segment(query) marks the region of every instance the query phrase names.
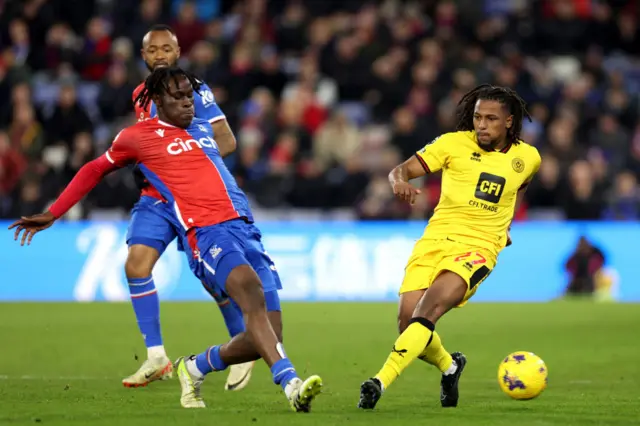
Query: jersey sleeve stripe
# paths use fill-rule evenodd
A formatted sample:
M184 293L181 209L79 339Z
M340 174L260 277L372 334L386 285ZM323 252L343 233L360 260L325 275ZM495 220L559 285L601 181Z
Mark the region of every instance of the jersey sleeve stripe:
M105 154L105 156L110 163L115 164L115 161L110 157L112 156L110 156L108 151L106 151Z
M418 160L425 171L427 173L431 173L431 172L428 166L424 160L416 152L415 156Z
M213 123L227 118L226 117L225 115L218 115L220 116L213 117L209 119L209 123Z

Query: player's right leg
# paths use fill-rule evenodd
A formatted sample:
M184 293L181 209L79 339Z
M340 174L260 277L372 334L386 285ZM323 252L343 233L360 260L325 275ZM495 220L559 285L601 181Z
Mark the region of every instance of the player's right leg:
M407 327L394 343L393 348L384 365L375 377L364 382L361 387L361 394L358 406L364 409L373 409L384 391L394 382L404 369L410 365L412 361L419 357L428 345L437 345L442 346L439 338L435 339L435 325L441 316L463 301L468 289L466 282L458 275L449 271L444 271L435 280L424 293L418 302ZM457 383L458 373L455 384L457 392ZM457 404L457 394L455 398Z
M375 377L364 382L361 388L361 396L358 406L365 409L371 409L375 407L383 392L413 360L419 357L428 362L437 366L443 374L441 382L441 404L445 407L458 405L458 381L466 363L464 355L458 353L450 354L443 347L439 336L435 331L435 325L439 318L451 309L464 303L474 293L478 286L488 275L495 264L495 258L484 250L470 251L468 246L448 241L420 240L416 245L407 266L401 290L401 302L399 312L399 326L401 334L394 344L393 349L382 369Z
M159 299L152 275L153 267L168 245L175 237L175 232L169 222L164 218L159 210L158 200L150 197L142 197L133 209L127 236L127 242L129 249L125 267L132 303L140 331L143 337L147 351L147 358L136 372L122 380L124 387L139 387L148 385L152 381L163 380L171 377L173 368L164 348L160 324Z

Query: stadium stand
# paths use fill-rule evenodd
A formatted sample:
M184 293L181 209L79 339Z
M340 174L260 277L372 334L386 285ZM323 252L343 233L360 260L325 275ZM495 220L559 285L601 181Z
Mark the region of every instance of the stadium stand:
M83 164L104 150L121 127L133 123L131 93L147 72L138 54L142 37L151 24L166 23L176 29L182 49L181 63L210 84L238 139L238 151L227 162L244 189L251 195L258 218L327 217L350 219L421 219L428 218L439 197L438 175L423 181L426 196L411 210L394 200L385 176L394 165L440 133L452 130L456 103L467 90L485 81L515 88L527 101L534 121L525 123L524 140L538 147L543 157L542 167L517 218L635 220L639 217L640 135L639 109L640 69L640 7L636 1L594 1L458 0L387 1L145 0L0 0L0 100L0 218L12 218L42 212ZM107 177L82 204L68 214L67 219L125 217L139 196L130 171L124 170Z

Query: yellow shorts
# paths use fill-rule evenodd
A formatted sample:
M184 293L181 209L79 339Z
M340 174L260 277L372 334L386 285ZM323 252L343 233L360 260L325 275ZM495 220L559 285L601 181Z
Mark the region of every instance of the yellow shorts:
M464 305L469 298L473 296L479 286L489 275L496 265L496 256L488 249L449 240L420 239L415 245L413 251L405 269L405 274L399 294L412 291L428 289L437 277L444 271L451 271L462 277L469 287L460 306Z

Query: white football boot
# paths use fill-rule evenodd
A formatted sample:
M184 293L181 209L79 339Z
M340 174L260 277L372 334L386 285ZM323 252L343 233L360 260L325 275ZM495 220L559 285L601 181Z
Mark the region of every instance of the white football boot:
M230 370L225 384L225 390L238 391L246 387L250 380L255 361L230 366L229 369Z
M171 362L168 358L164 357L163 358L153 359L147 359L135 373L128 377L122 380L123 385L130 388L135 387L143 387L154 381L161 380L166 380L171 378L173 374L173 366Z

